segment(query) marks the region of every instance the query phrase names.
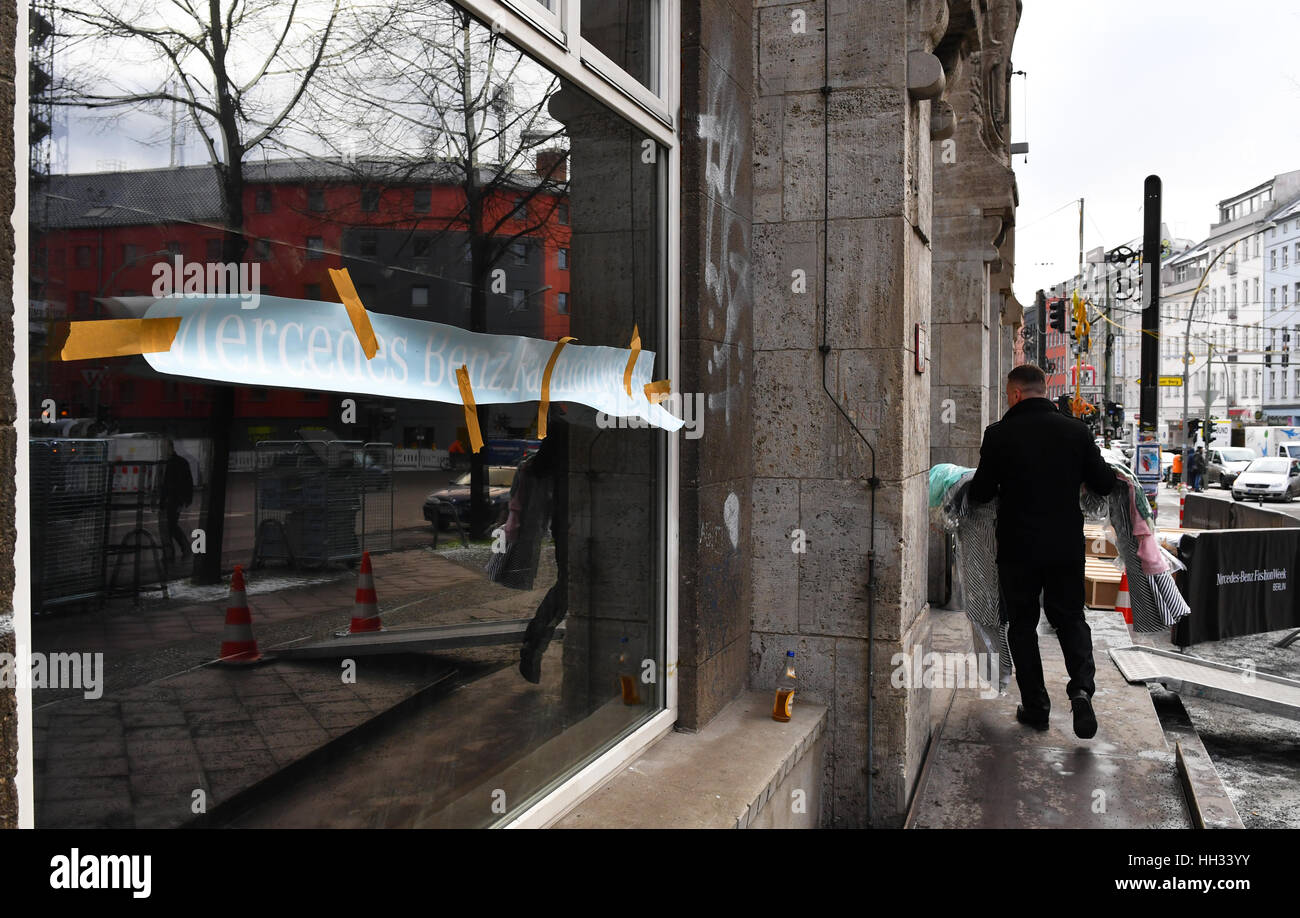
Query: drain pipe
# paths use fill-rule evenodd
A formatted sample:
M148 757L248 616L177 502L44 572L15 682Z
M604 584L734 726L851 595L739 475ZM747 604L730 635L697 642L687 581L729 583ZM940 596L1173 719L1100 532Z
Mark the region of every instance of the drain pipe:
M824 102L824 173L822 288L824 297L822 338L819 349L822 359L822 386L827 396L871 453L871 470L867 482L870 490L869 541L866 578L868 623L867 686L867 734L866 771L867 823L870 828L874 823L874 774L874 622L876 493L881 481L876 474L876 451L829 387L827 381L828 358L831 350L828 342L829 292L828 274L829 260L829 183L830 99L832 92L829 70L829 0L824 0L824 83L821 89Z

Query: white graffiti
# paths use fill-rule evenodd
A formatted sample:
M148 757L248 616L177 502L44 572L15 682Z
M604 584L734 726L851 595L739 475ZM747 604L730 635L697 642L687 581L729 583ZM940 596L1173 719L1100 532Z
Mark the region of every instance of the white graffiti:
M709 305L701 304L709 330L714 328L720 314L723 321L722 343L714 345L708 372L715 380L709 400L710 409L722 410L724 420L729 426L733 407L739 407L744 380L739 364L744 357L741 343L735 341L741 308L746 308L750 298L749 253L750 223L735 212L735 196L738 177L746 154L747 117L737 103L736 92L728 77L733 57L730 46L717 47L708 80L705 111L699 115L698 135L703 142L704 179L708 194L705 206L705 284L715 301ZM732 360L730 346L736 345L738 359Z

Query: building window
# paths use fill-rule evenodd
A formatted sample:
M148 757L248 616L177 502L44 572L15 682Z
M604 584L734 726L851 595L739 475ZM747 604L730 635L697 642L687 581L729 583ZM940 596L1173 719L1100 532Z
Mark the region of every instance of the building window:
M135 402L135 381L128 378L119 380L117 388L118 400L122 403L127 404Z
M306 242L307 258L310 260L321 260L324 256L324 249L322 237L314 236L308 236Z
M268 188L266 189L258 189L255 193L255 208L258 213L268 213L272 211L272 190Z
M139 244L123 244L122 249L122 259L124 265L130 265L134 263L139 259L141 253Z
M1275 311L1277 304L1277 288L1270 288L1269 311Z
M370 233L364 233L359 235L358 244L358 251L361 256L368 257L373 257L377 255L377 238L376 234Z
M528 244L520 239L510 244L509 248L513 263L518 266L527 265L528 261Z
M416 236L413 241L413 256L417 258L424 258L429 256L431 247L431 237L425 236Z
M413 210L418 213L428 213L431 209L431 188L414 188Z
M561 225L569 225L570 216L568 204L559 204L556 208L556 213L557 223ZM1298 244L1297 249L1300 253L1300 244ZM1300 254L1298 254L1297 259L1300 260Z
M568 315L568 294L564 292L557 293L557 313L561 315Z
M511 311L521 311L527 308L527 295L525 291L521 289L515 289L511 291Z
M304 291L304 297L309 300L313 300L317 301L321 300L321 286L317 283L305 284Z
M88 318L92 317L93 309L91 294L87 291L79 291L74 294L74 316Z
M558 269L567 271L569 268L568 255L569 253L567 248L560 248L557 252L557 265Z
M511 215L512 219L518 222L525 222L528 218L528 214L526 202L523 198L516 198L513 203L513 207Z
M324 190L319 188L308 189L308 209L313 212L322 212L326 209L325 196Z
M165 247L168 254L172 256L182 255L183 249L181 242L176 240L172 240L167 242Z
M91 246L80 245L75 247L75 266L78 268L87 268L91 267Z
M370 187L362 189L360 203L362 212L377 212L380 198L380 192L378 188Z
M255 242L254 246L255 254L258 260L266 260L270 258L271 248L270 240L262 238L258 238Z
M411 286L411 293L410 304L414 307L425 307L429 305L429 290L428 286L423 285Z

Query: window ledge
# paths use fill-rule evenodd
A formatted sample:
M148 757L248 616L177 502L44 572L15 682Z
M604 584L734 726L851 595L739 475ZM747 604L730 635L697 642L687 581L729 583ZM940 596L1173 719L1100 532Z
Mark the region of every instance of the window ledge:
M698 733L671 733L652 746L552 825L556 828L816 828L819 817L827 709L821 705L796 699L794 718L786 724L771 720L772 694L763 692L746 692L726 707Z

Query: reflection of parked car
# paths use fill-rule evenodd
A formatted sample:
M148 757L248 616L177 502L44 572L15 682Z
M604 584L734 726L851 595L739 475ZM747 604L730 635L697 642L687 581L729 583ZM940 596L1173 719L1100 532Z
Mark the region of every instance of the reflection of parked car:
M1257 457L1254 451L1247 448L1237 447L1227 447L1208 450L1206 477L1207 485L1218 483L1223 489L1230 489L1235 480L1249 465Z
M1300 461L1276 457L1254 459L1245 470L1239 474L1231 487L1234 500L1262 499L1266 498L1290 502L1300 491Z
M1176 453L1172 451L1161 451L1161 479L1167 482L1170 480L1170 475Z
M423 509L423 517L437 529L451 528L459 517L461 525L468 526L470 513L470 490L471 474L467 472L453 480L449 486L430 493L427 497ZM491 509L490 518L503 521L508 510L509 494L516 468L508 466L489 466L488 471L488 492Z

